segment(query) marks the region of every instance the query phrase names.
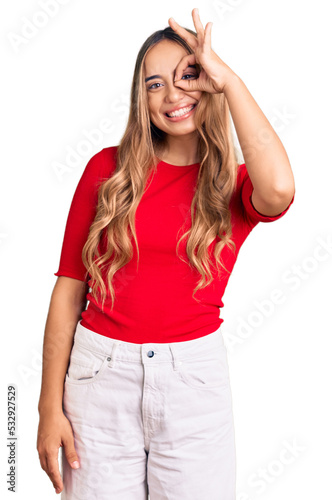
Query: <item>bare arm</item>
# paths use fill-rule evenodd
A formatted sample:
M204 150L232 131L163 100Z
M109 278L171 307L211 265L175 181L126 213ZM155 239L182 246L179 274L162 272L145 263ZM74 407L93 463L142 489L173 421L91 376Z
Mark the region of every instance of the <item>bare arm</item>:
M260 212L266 215L277 215L287 208L295 192L295 186L293 174L286 151L280 139L252 96L241 78L235 74L224 87L224 93L227 99L234 124L241 147L249 176L253 185L252 201L255 208Z
M71 426L63 411L62 403L64 382L70 356L76 326L87 303L88 286L86 282L63 276L59 276L52 293L44 334L42 378L40 397L38 407L40 418L38 430L37 447L42 468L49 476L57 492L62 491L63 486L58 463L58 451L60 446L64 446L66 457L70 464L78 459L74 446L74 441Z
M50 305L45 327L43 351L42 383L38 409L39 413L45 409L62 411L63 384L68 364L76 326L86 305L86 295L88 291L88 286L85 282L63 276L59 276L52 293Z

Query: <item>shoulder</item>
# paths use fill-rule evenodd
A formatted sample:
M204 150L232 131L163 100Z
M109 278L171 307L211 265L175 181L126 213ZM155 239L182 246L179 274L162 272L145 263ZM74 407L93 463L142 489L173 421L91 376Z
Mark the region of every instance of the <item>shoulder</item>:
M85 169L84 175L92 180L93 179L101 178L102 179L109 178L114 171L116 167L116 155L118 146L110 146L105 148L104 148L93 155L88 162Z
M110 146L101 150L97 155L100 154L102 159L103 159L105 166L106 167L110 169L115 169L116 165L116 161L118 146Z

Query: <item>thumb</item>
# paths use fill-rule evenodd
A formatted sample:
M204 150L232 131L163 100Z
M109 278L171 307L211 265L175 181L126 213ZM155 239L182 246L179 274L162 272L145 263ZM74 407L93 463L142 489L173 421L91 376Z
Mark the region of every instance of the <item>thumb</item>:
M72 468L76 469L80 467L79 459L75 449L74 442L74 438L72 434L71 436L64 439L63 440L63 446L65 455L67 460L69 464Z

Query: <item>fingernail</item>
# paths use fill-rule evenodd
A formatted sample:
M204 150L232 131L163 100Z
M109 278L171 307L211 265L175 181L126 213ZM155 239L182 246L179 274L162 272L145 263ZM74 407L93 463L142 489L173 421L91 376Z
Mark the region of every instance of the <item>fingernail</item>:
M75 462L72 462L71 466L76 469L80 467L78 466L80 466L78 461L73 461Z

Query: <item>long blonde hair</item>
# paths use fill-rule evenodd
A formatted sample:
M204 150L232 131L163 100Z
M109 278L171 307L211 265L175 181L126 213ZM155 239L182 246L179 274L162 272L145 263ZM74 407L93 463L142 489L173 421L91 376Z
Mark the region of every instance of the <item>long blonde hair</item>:
M188 53L193 53L191 47L170 27L152 33L143 44L138 53L131 87L129 116L126 128L117 150L116 159L116 167L111 177L102 183L98 190L98 201L95 219L91 225L88 237L82 251L82 260L92 280L91 294L97 299L97 293L101 290L102 310L108 293L101 272L106 270L106 283L114 306L115 294L112 280L115 273L129 262L133 256L133 247L131 241L133 236L139 257L139 252L135 227L135 213L142 197L151 171L155 172L158 163L156 153L164 150L166 134L150 121L143 66L146 55L151 48L162 40L167 39L177 43L184 47ZM229 201L235 189L238 163L230 123L229 106L223 93L213 94L202 92L194 117L198 135L198 153L200 161L197 183L191 206L191 228L182 235L177 244L176 251L179 258L201 274L201 278L193 292L193 298L198 289L208 286L213 280L210 266L216 266L209 256L208 247L217 238L214 255L220 278L220 265L225 271L229 272L221 261L220 254L225 245L235 250L235 244L232 239L231 215L229 208ZM179 256L178 250L180 242L187 237L186 250L188 261ZM107 238L106 252L102 256L97 248L102 236ZM185 28L189 32L197 37L195 31Z

